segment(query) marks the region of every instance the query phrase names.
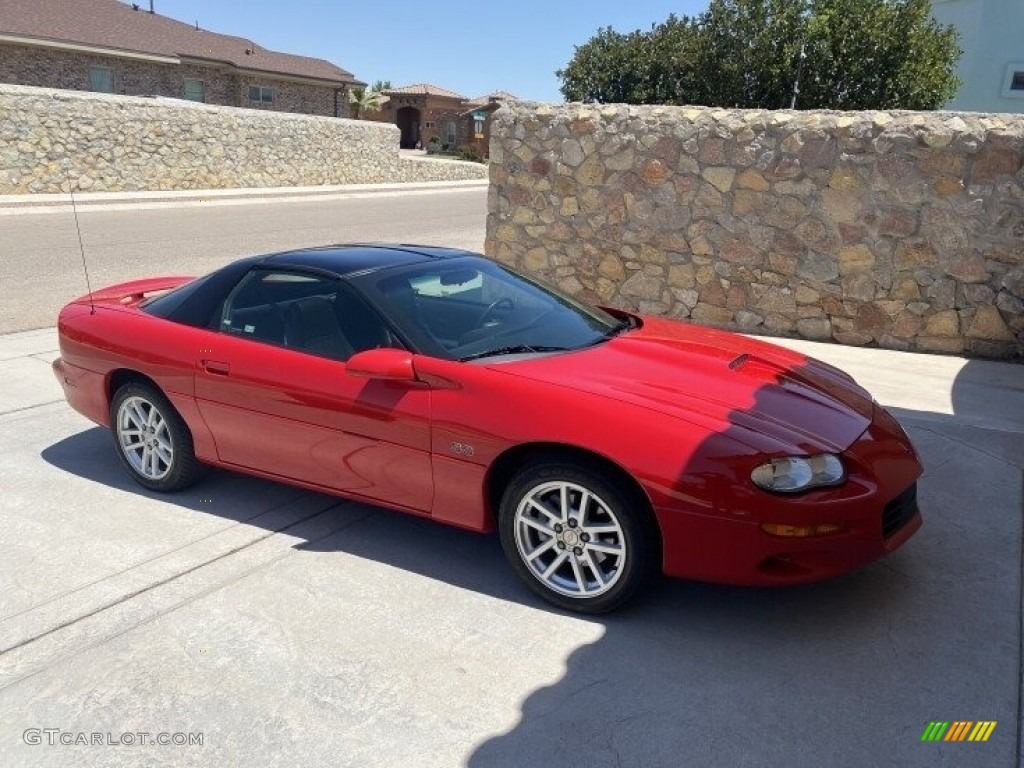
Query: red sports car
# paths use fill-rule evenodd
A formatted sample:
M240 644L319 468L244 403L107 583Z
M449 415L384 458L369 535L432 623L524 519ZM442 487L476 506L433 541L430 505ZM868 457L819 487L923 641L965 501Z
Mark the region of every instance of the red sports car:
M76 300L60 311L56 374L72 407L112 431L117 454L135 481L158 491L179 491L197 478L204 464L223 467L401 510L476 531L498 530L508 560L530 588L559 607L590 613L609 611L629 599L652 571L693 579L749 585L780 585L820 580L861 566L901 546L922 525L915 493L922 466L900 425L846 374L828 365L759 341L682 322L586 306L505 267L469 253L436 247L349 245L300 250L240 260L202 278L163 277L115 285Z

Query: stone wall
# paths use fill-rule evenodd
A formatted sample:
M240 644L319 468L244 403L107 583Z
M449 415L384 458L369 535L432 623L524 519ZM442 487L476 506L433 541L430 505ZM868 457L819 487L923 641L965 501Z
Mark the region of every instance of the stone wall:
M859 113L763 111L609 105L542 105L518 102L499 110L492 129L487 253L587 300L749 332L909 350L1017 358L1024 348L1024 116L953 113Z
M487 177L484 165L451 161L425 165L403 162L398 153L398 131L396 127L377 123L196 104L179 100L149 99L0 85L0 194L67 192L73 190L114 191L201 189L476 179Z
M185 98L185 79L203 80L206 93L206 103L210 104L328 116L349 116L347 91L342 90L337 96L337 113L335 109L335 88L329 85L318 85L275 78L270 75L238 75L213 67L190 63L174 64L80 52L0 43L0 83L87 91L91 91L90 70L93 66L111 69L115 94L124 95ZM268 104L252 102L249 98L249 85L269 86L274 89L274 102Z

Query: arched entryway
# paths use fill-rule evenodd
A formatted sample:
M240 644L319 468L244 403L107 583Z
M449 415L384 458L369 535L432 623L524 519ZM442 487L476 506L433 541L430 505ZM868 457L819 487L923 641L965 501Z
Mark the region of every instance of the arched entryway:
M399 128L401 133L400 142L400 148L409 149L415 148L420 138L420 110L414 107L407 106L399 109L396 116L396 123Z

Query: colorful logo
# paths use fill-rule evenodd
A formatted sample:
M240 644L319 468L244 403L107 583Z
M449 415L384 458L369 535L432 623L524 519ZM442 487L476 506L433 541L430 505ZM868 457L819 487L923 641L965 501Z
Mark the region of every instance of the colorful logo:
M952 741L960 742L965 741L979 742L988 741L998 721L930 721L921 738L921 742Z

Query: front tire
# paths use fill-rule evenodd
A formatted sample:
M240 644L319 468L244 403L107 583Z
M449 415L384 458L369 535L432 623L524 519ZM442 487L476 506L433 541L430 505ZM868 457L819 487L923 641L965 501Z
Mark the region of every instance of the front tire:
M581 613L596 614L615 610L631 598L648 577L656 561L657 550L652 518L640 498L589 467L562 460L537 460L523 467L513 477L504 492L498 515L501 543L507 559L527 586L547 601L562 608Z
M200 474L201 466L195 457L191 435L183 420L166 397L155 387L140 380L126 384L118 389L110 405L110 422L118 457L134 480L148 489L165 492L181 490L194 482Z

